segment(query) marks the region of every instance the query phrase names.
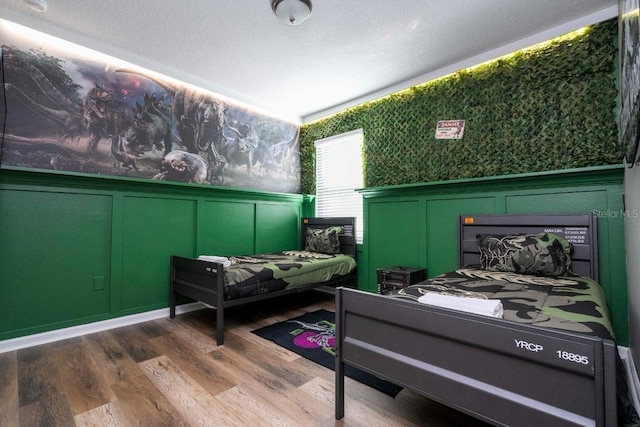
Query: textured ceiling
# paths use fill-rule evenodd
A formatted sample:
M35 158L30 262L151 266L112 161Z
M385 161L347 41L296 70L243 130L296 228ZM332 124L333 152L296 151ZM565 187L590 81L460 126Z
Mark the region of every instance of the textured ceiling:
M253 106L273 116L292 121L308 121L344 108L424 81L617 15L617 0L313 0L313 13L308 21L297 27L285 26L272 14L269 0L49 0L47 13L34 12L21 0L0 0L0 17L82 45Z

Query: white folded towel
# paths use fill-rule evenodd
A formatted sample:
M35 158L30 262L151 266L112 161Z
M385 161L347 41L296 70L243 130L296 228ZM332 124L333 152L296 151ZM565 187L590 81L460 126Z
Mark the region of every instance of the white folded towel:
M456 310L468 312L498 318L503 318L503 306L500 300L496 299L490 299L470 298L434 293L428 293L418 298L418 301L425 304L433 305Z
M222 264L224 267L228 267L231 265L231 261L228 258L220 256L200 255L197 259L212 262L218 263Z

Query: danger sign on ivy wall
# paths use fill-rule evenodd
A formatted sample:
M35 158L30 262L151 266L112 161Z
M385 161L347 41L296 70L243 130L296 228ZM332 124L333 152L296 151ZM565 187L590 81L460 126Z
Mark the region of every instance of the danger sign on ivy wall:
M463 136L465 124L465 120L444 120L438 121L435 134L435 139L461 139Z

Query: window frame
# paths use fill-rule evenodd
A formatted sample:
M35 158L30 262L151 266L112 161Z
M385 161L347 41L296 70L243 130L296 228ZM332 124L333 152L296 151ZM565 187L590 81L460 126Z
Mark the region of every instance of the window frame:
M357 244L363 244L363 196L355 190L364 187L364 164L362 152L364 144L364 133L361 128L351 131L314 141L315 153L316 201L315 207L317 216L336 217L343 216L356 217L356 228L355 235ZM324 162L328 160L333 163L346 162L336 153L345 149L349 150L349 158L345 161L352 166L356 160L351 157L357 148L360 174L359 179L354 179L345 186L336 185L322 181L322 176L330 167L325 166ZM327 197L335 196L336 200L326 206ZM345 203L347 207L345 212L341 212ZM339 207L335 203L342 203ZM354 192L352 196L348 191ZM342 150L338 147L343 146Z

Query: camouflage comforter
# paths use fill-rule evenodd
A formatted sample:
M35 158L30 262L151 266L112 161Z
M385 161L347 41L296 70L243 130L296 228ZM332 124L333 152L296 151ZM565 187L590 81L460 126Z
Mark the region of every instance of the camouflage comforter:
M283 252L256 255L229 257L231 265L225 268L225 299L229 300L239 298L286 289L307 284L320 283L338 279L347 275L356 268L356 262L353 257L342 254L329 255L320 253L301 251L287 251Z
M416 299L428 292L434 292L478 298L501 299L504 309L504 319L529 324L587 334L604 338L614 339L605 297L600 287L595 281L582 276L554 278L468 268L462 268L405 288L391 295L396 298L405 298Z

